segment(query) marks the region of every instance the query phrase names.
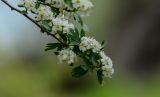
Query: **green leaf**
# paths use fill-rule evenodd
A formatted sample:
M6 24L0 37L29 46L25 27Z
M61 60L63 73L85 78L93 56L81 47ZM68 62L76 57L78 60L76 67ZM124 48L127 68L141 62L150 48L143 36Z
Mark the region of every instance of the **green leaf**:
M74 45L73 51L75 51L73 52L77 54L81 52L79 49L79 46L78 45Z
M93 65L91 61L92 60L86 59L88 58L83 58L84 62L88 65Z
M82 19L80 15L77 15L79 20L78 22L81 24L82 27L83 25L84 24Z
M86 70L80 66L76 67L72 70L72 76L77 78L80 77L84 76L88 71L89 70Z
M102 70L101 69L97 71L97 75L99 83L102 84L103 82L103 77Z
M62 32L63 31L59 31L56 33L58 33L60 37L65 41L63 42L67 42L68 38L67 40L67 35Z
M62 45L58 46L57 51L61 51L64 47L65 46Z
M61 46L63 45L60 43L49 43L49 45L48 43L46 47L48 47L44 50L46 51L53 50L60 47Z
M100 53L92 53L92 55L90 56L92 56L94 61L97 61L102 57L98 54Z
M35 6L36 10L37 9L40 7L40 3L37 2Z
M78 29L76 28L75 27L75 31L74 35L77 39L79 42L80 37L78 36L80 36L79 33Z
M63 1L71 7L73 7L72 0L65 0Z
M51 7L51 11L54 13L55 17L58 17L56 16L60 14L60 12L59 8Z
M83 60L89 70L92 71L96 68L95 67L92 60L92 55L91 57L85 53L80 53L79 55Z
M74 29L70 29L71 34L69 35L70 39L70 42L75 45L78 45L80 42L79 32L78 29L72 30Z
M85 32L84 29L81 29L80 37L83 38L81 37L85 36Z
M52 26L49 24L53 21L49 20L43 20L41 25L44 30L51 32L52 30Z

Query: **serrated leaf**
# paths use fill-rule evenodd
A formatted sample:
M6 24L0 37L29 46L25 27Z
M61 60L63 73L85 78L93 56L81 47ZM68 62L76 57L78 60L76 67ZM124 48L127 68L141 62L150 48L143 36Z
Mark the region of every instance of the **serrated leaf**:
M44 50L46 51L53 50L61 46L63 44L59 43L49 43L49 45L48 43L46 47L48 47Z
M70 29L71 34L69 35L70 39L70 42L75 45L78 45L80 42L79 32L78 29L72 30L74 29Z
M84 76L88 71L89 70L86 70L80 66L76 67L72 70L72 76L77 78L80 77Z

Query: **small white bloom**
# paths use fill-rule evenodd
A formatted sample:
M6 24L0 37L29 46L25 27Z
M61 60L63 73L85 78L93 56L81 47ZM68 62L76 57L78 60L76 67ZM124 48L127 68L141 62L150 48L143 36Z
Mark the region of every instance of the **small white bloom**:
M114 72L112 60L107 56L106 55L104 52L100 52L101 59L99 60L102 65L103 75L106 77L111 77L111 74L112 76Z
M76 58L77 58L75 53L70 49L65 49L61 51L60 50L58 57L58 58L60 62L60 63L64 62L68 62L66 63L71 64L75 62Z
M19 6L20 5L24 5L27 9L28 11L32 11L30 10L35 11L35 4L36 0L20 0Z
M111 77L114 73L114 69L112 68L104 68L103 71L103 76L106 77L110 77L111 79Z
M81 41L79 48L82 52L84 52L88 50L92 50L94 52L99 52L102 47L100 43L93 38L89 37L83 37L82 36Z
M88 12L92 7L93 9L93 5L91 1L89 0L72 0L73 7L77 9L78 9L78 10L81 15L82 16L88 15L87 16L90 14Z
M93 7L93 5L91 1L89 0L72 0L73 6L73 7L82 11L87 11Z
M38 8L37 13L38 13L36 17L37 20L52 20L53 16L53 14L50 8L51 7L46 6L42 6L42 5Z
M56 17L58 18L54 18L52 19L53 25L53 29L52 27L53 32L57 33L55 32L59 31L63 31L63 33L69 33L70 31L70 29L74 29L74 25L71 23L69 23L69 21L61 17Z

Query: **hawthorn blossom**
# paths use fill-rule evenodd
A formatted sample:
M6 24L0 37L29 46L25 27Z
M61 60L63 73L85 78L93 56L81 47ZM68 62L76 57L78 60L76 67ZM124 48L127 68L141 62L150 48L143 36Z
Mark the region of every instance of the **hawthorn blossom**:
M103 51L101 52L100 53L101 59L99 61L102 65L102 67L101 67L103 71L104 72L102 72L104 77L111 77L111 74L112 76L114 72L112 60L107 56L106 55Z
M93 38L89 37L82 37L81 40L81 44L80 42L79 49L83 52L84 52L88 50L92 50L94 52L99 52L102 47L100 43Z
M89 14L90 9L93 8L93 5L91 1L89 0L72 0L73 7L76 9L78 9L78 11L82 17L84 16L88 16Z
M77 58L75 53L70 49L65 49L61 51L60 50L58 57L58 58L60 62L60 63L64 62L68 62L66 63L71 64L75 62L76 58Z
M70 31L70 29L74 29L74 25L71 23L69 23L69 21L61 17L56 17L58 18L53 18L52 20L53 24L53 28L52 29L54 33L55 31L55 33L59 31L63 31L63 33L69 33Z
M37 10L37 14L36 18L38 21L45 20L52 20L53 16L53 14L50 8L51 7L41 5Z
M38 0L20 0L20 1L19 5L23 5L28 11L34 11L35 9L35 4L36 6L35 2Z
M80 10L81 11L87 11L93 7L92 1L91 3L90 0L72 0L73 6L75 8Z

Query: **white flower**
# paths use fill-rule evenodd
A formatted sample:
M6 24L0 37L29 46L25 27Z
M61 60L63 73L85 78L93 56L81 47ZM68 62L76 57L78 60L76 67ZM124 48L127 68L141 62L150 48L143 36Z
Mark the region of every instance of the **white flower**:
M112 76L114 72L112 60L107 56L106 55L104 52L100 52L101 59L99 60L102 65L103 75L106 77L111 77L111 74Z
M82 11L87 11L93 7L93 5L91 1L89 0L72 0L73 6L73 7Z
M92 50L94 52L99 52L102 47L100 43L93 38L89 37L83 37L82 36L81 41L79 48L82 52L84 52L88 50Z
M19 6L20 5L24 5L27 9L28 11L32 11L30 10L35 11L35 4L36 0L20 0Z
M63 33L69 33L70 31L70 29L74 29L74 25L71 23L69 23L69 21L61 17L56 17L58 18L54 18L52 19L53 25L53 29L52 27L53 32L57 33L55 32L59 31L63 31Z
M110 77L111 79L111 77L114 73L114 69L112 68L106 68L104 65L103 70L103 76L106 77Z
M75 62L76 58L76 54L70 49L65 49L61 51L60 50L58 57L58 58L60 62L60 63L64 62L68 62L66 63L71 64Z
M88 17L89 13L88 13L91 8L93 8L93 5L91 1L89 0L72 0L73 7L77 9L78 9L78 10L82 17L83 16L87 15Z
M53 14L50 8L51 7L46 6L42 6L42 5L38 8L37 13L38 13L36 17L37 20L52 20L53 16Z

